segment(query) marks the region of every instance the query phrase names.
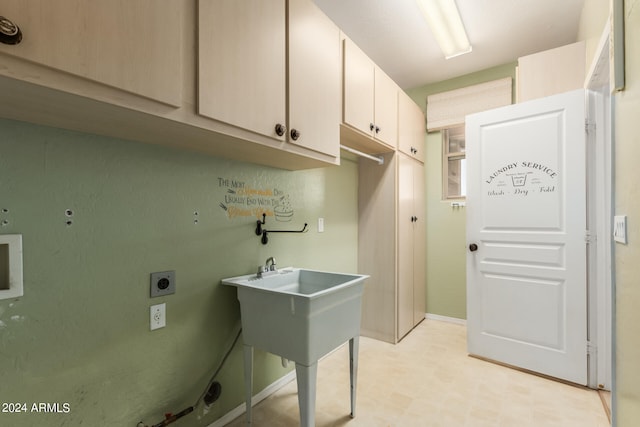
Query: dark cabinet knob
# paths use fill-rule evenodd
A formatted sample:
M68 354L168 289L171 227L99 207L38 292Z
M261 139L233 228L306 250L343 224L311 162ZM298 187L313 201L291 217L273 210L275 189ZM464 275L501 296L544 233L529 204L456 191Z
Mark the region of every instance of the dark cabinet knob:
M19 43L22 39L22 34L20 28L10 20L0 15L0 42L6 44L14 45Z
M478 248L477 244L473 243L469 245L469 250L472 252L474 252L478 250Z
M279 123L275 125L275 131L278 136L283 136L286 132L286 126L283 125Z
M373 131L375 129L375 125L372 123L370 123L370 130Z
M379 133L381 129L377 126L375 128L375 133L377 134Z
M294 139L294 141L298 140L301 135L301 134L298 130L294 129L292 129L290 134L293 141Z

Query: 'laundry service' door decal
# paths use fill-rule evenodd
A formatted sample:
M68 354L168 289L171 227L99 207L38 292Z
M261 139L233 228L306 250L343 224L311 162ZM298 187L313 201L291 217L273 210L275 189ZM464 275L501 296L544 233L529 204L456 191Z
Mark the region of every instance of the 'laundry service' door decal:
M536 194L555 193L556 189L558 174L556 169L537 162L527 161L509 163L494 172L485 179L486 189L486 194L491 197L505 197L514 196L525 197Z

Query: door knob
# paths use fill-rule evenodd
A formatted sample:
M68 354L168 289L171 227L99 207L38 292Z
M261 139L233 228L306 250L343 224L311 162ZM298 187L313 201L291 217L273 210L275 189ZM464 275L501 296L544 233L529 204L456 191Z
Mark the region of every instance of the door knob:
M477 251L478 247L477 244L473 243L469 245L469 249L472 253L473 252Z
M290 133L291 137L294 141L298 140L298 139L300 136L301 135L299 131L295 129L292 129Z

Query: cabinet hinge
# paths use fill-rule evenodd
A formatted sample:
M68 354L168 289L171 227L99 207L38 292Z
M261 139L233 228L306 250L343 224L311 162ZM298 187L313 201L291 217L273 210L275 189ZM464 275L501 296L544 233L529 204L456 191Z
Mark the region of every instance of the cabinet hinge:
M588 230L585 231L584 239L586 243L591 244L596 242L596 234Z
M595 357L597 354L597 345L593 344L589 341L588 341L586 345L587 355L590 356Z

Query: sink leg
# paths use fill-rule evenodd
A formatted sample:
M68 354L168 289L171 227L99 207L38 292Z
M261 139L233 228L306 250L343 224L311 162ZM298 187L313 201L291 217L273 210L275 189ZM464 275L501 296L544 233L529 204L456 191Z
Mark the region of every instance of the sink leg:
M349 340L349 348L350 370L350 387L351 409L351 418L354 418L356 414L356 399L357 377L358 363L359 341L359 335Z
M298 390L298 399L300 415L300 423L301 427L311 427L315 426L315 414L316 392L317 362L309 366L306 366L296 363L296 371Z
M252 374L253 368L253 347L248 345L244 345L244 374L245 390L246 412L246 424L251 426L252 420L252 392L253 378Z

